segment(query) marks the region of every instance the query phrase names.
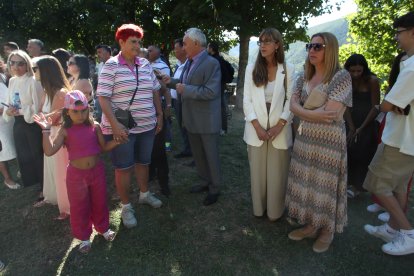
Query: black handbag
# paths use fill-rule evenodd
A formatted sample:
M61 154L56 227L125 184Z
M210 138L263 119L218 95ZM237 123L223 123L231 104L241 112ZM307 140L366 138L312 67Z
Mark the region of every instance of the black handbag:
M137 126L137 124L134 120L130 110L130 108L133 102L135 96L137 92L139 83L138 72L138 66L139 65L135 64L136 72L137 83L136 88L130 101L128 106L125 110L118 108L115 112L114 114L119 123L120 123L126 127L127 129L131 129Z

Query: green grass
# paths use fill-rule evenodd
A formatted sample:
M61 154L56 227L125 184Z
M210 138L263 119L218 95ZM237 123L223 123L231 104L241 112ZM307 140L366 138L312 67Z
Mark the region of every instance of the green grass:
M172 196L168 199L160 196L165 205L160 209L137 205L137 189L134 181L131 197L138 216L138 227L128 230L121 224L119 207L113 182L113 172L106 156L108 186L111 215L111 227L119 232L114 242L108 243L100 236L94 236L91 252L86 256L79 253L70 233L69 221L55 221L58 211L56 206L31 207L37 193L35 186L13 191L0 184L0 259L7 264L4 275L409 275L413 275L414 256L394 257L383 254L380 249L381 241L366 234L361 227L366 223L379 224L376 216L367 212L365 207L370 203L368 194L348 203L349 224L344 233L336 237L328 253L318 254L312 252L312 240L293 242L286 237L292 228L285 219L272 223L265 219L254 218L251 211L250 186L246 147L242 140L243 128L243 115L233 110L233 117L229 124L229 134L221 139L221 152L223 187L219 202L207 208L201 204L205 194L189 194L188 189L198 180L195 170L184 165L188 160L176 160L169 155ZM180 142L175 131L173 143L175 152L179 151ZM16 163L12 161L11 171L16 174ZM413 209L410 207L410 218L413 223ZM151 188L156 191L159 185L153 184Z

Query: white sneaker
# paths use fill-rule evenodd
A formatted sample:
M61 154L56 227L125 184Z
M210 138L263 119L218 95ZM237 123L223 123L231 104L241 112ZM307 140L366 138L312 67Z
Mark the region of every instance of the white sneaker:
M367 211L373 213L379 212L380 211L385 209L381 206L375 203L373 204L372 204L368 206L367 207Z
M154 208L158 208L162 206L162 202L157 198L150 192L145 197L140 194L139 199L139 204L147 204L153 207Z
M125 206L122 208L121 215L123 223L126 228L131 228L136 226L137 225L137 221L134 214L135 212L132 206Z
M384 212L378 215L378 219L384 222L388 222L390 218L390 214L388 212Z
M384 241L388 243L389 242L396 238L398 232L392 233L390 233L387 229L387 224L384 224L380 226L374 226L367 224L364 226L364 230L369 234L382 239Z
M387 243L382 246L382 251L385 253L392 255L404 255L413 254L414 252L414 238L407 235L407 234L400 232L398 232L398 237L391 242Z

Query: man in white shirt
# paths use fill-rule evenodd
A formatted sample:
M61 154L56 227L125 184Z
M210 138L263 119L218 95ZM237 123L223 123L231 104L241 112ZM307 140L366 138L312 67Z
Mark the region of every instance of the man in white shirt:
M179 98L175 89L171 89L170 92L171 94L173 107L174 107L177 120L183 141L183 150L179 153L173 156L176 158L192 157L192 154L187 134L186 129L182 125L181 99ZM185 52L183 46L183 40L184 39L180 38L175 40L174 47L174 53L177 59L177 64L175 70L173 74L173 78L180 79L182 73L187 61Z
M395 38L399 47L407 53L408 59L401 63L401 70L396 82L379 107L381 111L388 112L382 138L383 143L380 145L369 167L369 171L364 183L364 188L376 195L385 209L390 213L390 219L388 223L380 226L365 225L364 228L366 232L387 242L382 247L383 252L392 255L405 255L414 253L414 230L404 212L407 202L407 184L414 171L414 110L409 110L414 108L414 12L410 12L394 20L393 26L396 30Z
M112 50L110 46L102 44L100 44L95 47L96 51L96 54L99 61L98 65L96 67L98 77L100 73L103 67L103 66L108 59L111 58L112 52Z

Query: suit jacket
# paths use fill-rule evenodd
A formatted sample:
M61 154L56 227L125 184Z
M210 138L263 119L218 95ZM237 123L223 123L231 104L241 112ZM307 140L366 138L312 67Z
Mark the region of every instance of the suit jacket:
M286 149L292 146L292 140L291 121L293 116L290 110L290 96L291 98L294 82L294 67L290 64L286 64L286 68L287 72L284 73L283 64L278 64L276 75L276 81L269 114L267 111L264 92L265 86L258 87L254 84L252 74L254 68L254 64L250 64L246 67L244 88L243 107L245 118L245 123L244 140L248 145L260 147L264 142L259 139L251 122L251 121L257 119L260 125L265 129L267 129L268 121L271 127L275 126L280 118L287 121L281 132L272 142L273 147L280 149ZM287 84L286 103L285 100L284 79L287 78Z
M186 85L184 91L181 95L182 111L182 120L183 125L189 132L194 133L206 134L217 133L221 130L221 74L219 62L214 58L208 55L207 51L204 50L198 61L191 70L187 77L188 78L182 82ZM176 79L171 79L171 83L167 86L173 88L180 81ZM186 66L183 70L183 74L187 70L188 62Z

